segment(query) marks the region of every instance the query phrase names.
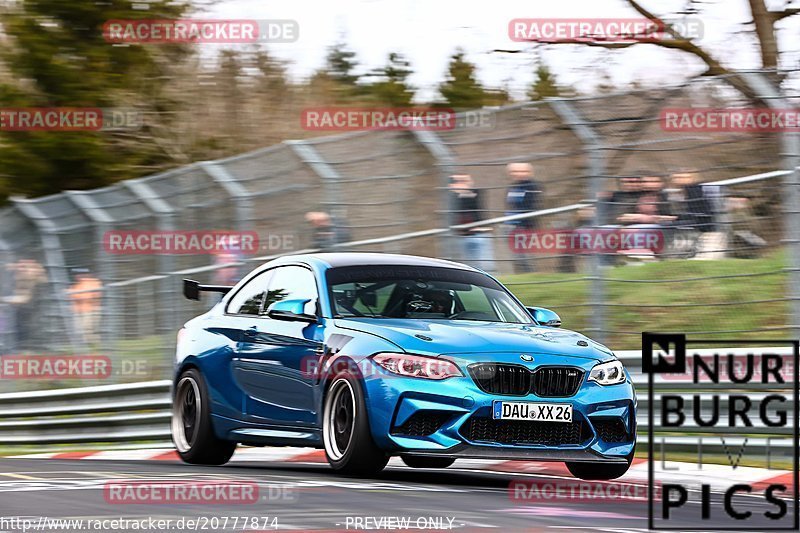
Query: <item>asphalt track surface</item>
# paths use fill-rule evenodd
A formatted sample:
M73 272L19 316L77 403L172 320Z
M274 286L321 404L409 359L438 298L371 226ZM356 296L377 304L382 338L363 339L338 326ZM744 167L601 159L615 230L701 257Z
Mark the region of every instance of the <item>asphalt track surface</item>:
M73 531L78 529L64 525L48 528L46 519L171 519L168 531L243 531L242 524L233 527L233 517L258 517L247 526L247 531L285 530L329 530L380 529L380 518L405 517L412 529L454 529L465 531L488 528L506 531L647 531L647 506L645 502L573 501L546 502L514 501L509 491L509 483L522 478L541 483L558 480L558 476L482 471L459 467L459 462L445 470L418 470L402 467L389 467L380 475L370 478L343 477L335 474L325 465L296 463L234 463L221 467L198 467L170 461L90 461L13 458L0 461L0 532L22 531L21 522L11 523L10 518L30 519L27 531ZM107 482L173 480L214 480L255 482L259 485L260 502L248 505L222 504L130 504L108 503L103 490ZM669 523L671 527L690 529L712 524L698 522L700 503L692 502L685 507L687 515ZM737 498L737 510L751 510L756 516L775 508L760 497ZM157 531L161 529L114 528L110 523L105 530L122 531ZM213 527L211 517L229 520L227 528ZM720 495L713 494L712 510L721 510ZM193 528L177 520L198 519ZM387 529L399 524L385 521L381 524ZM788 517L772 526L791 524Z

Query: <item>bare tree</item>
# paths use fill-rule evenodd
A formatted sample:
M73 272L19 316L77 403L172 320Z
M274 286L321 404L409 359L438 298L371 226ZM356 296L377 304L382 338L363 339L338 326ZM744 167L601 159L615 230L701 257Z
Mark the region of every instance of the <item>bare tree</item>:
M642 41L608 42L582 39L570 40L560 40L557 44L579 44L610 49L621 49L645 44L649 44L690 54L701 60L706 66L703 76L713 76L728 75L730 83L746 96L754 100L760 99L739 76L735 70L725 65L714 53L699 45L691 38L681 34L660 16L647 9L638 0L626 0L629 6L643 17L653 22L667 38ZM788 17L800 14L800 5L795 6L793 2L787 2L779 10L770 10L765 0L747 0L752 17L751 23L754 28L753 36L758 47L762 68L766 70L777 70L780 57L780 51L777 39L777 24ZM499 52L519 52L516 50L495 50ZM696 0L690 0L690 4L696 4Z

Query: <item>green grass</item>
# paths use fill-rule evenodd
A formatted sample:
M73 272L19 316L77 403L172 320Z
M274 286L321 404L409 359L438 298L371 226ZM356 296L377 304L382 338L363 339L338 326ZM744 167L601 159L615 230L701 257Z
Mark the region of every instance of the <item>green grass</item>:
M732 457L717 453L713 454L704 452L702 460L703 464L717 464L730 466L732 462L738 461L738 466L744 467L763 468L767 468L766 458L762 457L754 457L750 456L746 453L738 457L738 450L731 450ZM689 453L685 453L669 452L666 457L666 461L674 461L697 464L698 460L697 454ZM771 457L769 464L770 470L793 470L793 461L790 459L777 457ZM636 458L647 459L648 456L646 451L636 451ZM661 461L660 453L656 458L656 461Z
M676 260L621 266L603 269L605 296L601 303L616 305L594 308L589 305L591 286L590 273L537 273L503 276L501 280L527 305L551 308L560 314L565 328L586 332L589 336L600 337L591 328L591 317L594 312L604 312L605 329L609 330L604 339L612 349L640 349L641 331L674 332L710 332L727 331L731 333L706 334L702 337L769 340L789 337L787 331L779 329L787 324L788 301L740 304L736 302L785 298L787 278L782 254L776 253L758 259ZM655 283L641 281L660 281Z

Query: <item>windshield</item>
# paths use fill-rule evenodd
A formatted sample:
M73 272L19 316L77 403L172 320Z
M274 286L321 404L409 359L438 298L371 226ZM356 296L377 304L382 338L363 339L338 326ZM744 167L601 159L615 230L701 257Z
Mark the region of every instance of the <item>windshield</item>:
M327 271L327 280L336 317L363 317L384 318L465 320L528 324L532 322L529 314L505 290L501 285L488 276L478 272L449 268L394 265L336 267Z

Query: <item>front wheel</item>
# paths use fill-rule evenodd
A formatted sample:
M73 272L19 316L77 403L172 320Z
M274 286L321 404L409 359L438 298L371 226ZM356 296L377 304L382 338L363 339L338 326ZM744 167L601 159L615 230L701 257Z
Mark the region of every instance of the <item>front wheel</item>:
M412 468L420 468L441 469L449 467L455 462L455 458L443 457L438 457L402 455L401 460L408 466Z
M372 475L380 471L386 466L389 456L378 448L371 436L366 410L366 404L360 382L357 378L346 372L337 375L332 381L325 398L323 414L323 441L327 459L333 469L344 474Z
M227 463L235 451L236 442L218 439L214 433L211 420L210 402L205 381L197 369L192 368L183 372L178 380L173 401L172 430L172 438L178 453L183 461L191 464L210 465L221 465Z

